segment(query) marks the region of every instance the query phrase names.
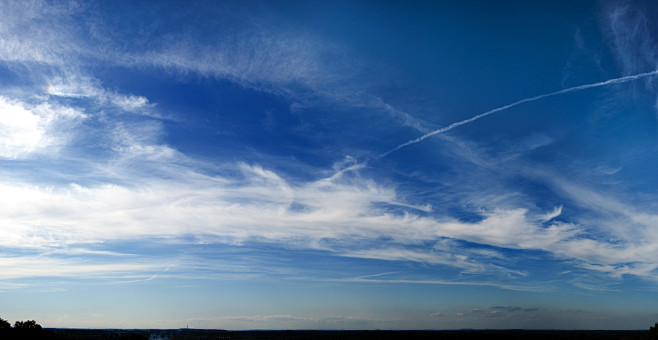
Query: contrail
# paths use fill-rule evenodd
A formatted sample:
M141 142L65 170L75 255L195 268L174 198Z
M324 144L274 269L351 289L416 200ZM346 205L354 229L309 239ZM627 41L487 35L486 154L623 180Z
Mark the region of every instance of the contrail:
M632 81L638 79L647 77L658 74L658 70L653 70L655 71L626 76L596 83L577 86L520 100L510 104L493 109L469 118L438 129L421 136L415 139L410 140L382 154L379 158L383 158L396 151L407 146L420 142L429 137L449 131L455 128L469 123L497 112L506 110L524 103L536 101L544 98L591 88Z

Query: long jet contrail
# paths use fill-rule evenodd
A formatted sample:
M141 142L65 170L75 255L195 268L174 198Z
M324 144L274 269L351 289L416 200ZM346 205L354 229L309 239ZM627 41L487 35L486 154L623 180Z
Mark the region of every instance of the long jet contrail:
M626 82L658 74L658 70L653 70L655 71L626 76L596 83L577 86L520 100L510 104L493 109L469 118L438 129L416 138L403 143L381 155L380 158L383 158L396 151L407 146L420 142L429 137L446 132L465 124L469 123L497 112L503 111L521 104L538 100L549 97L566 93L578 91L591 88Z

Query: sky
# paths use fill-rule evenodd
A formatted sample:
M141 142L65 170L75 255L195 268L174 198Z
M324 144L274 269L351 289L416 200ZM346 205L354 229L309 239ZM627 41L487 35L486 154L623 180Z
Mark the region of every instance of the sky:
M11 321L33 319L45 327L108 328L331 329L452 329L475 328L575 329L646 329L658 321L658 176L658 4L651 1L412 1L26 1L0 1L0 318Z

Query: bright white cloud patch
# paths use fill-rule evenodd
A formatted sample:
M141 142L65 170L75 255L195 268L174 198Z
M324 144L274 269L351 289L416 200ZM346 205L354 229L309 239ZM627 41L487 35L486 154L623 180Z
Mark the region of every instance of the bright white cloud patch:
M37 115L19 106L8 103L4 98L0 102L0 109L2 113L0 117L0 127L3 133L2 139L0 139L0 156L6 158L17 158L21 156L32 152L39 147L45 132L40 123L41 118Z
M36 152L42 152L51 148L55 149L66 142L66 134L56 130L64 128L85 116L73 108L53 106L46 103L27 107L22 103L13 101L0 96L0 130L1 134L0 141L0 157L8 159L14 159L27 157Z

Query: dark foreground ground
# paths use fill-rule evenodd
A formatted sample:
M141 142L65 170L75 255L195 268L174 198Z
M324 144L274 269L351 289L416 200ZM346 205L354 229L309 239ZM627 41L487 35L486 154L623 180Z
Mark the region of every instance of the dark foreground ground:
M522 330L470 330L448 331L234 331L185 329L175 330L91 330L69 329L45 329L38 333L0 333L0 340L28 339L73 340L91 339L96 340L140 340L144 339L155 340L204 340L208 339L259 340L303 340L307 339L328 340L332 339L353 340L366 340L439 339L536 339L540 340L559 339L567 340L572 339L627 339L640 340L647 339L647 331L565 331L543 330L538 331Z

